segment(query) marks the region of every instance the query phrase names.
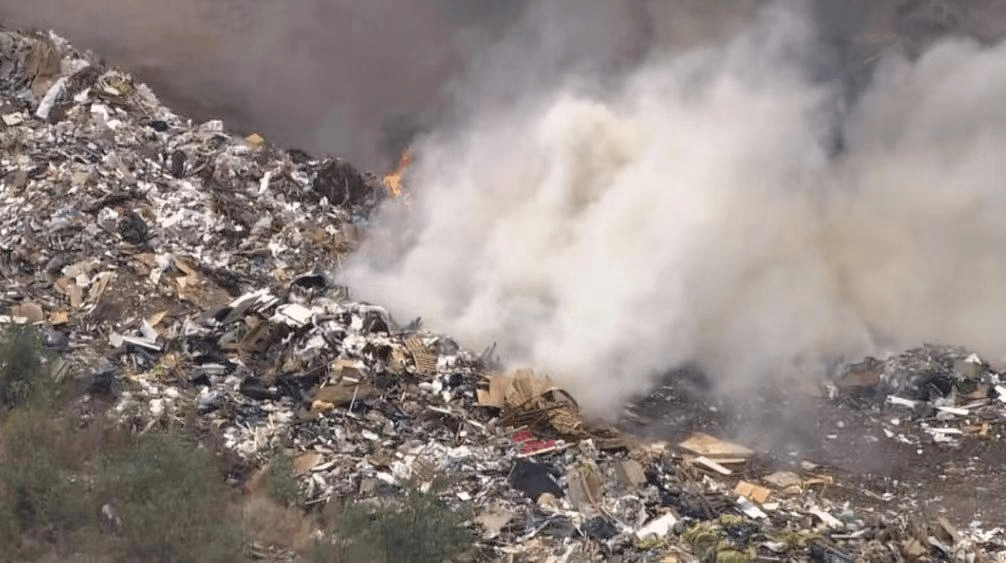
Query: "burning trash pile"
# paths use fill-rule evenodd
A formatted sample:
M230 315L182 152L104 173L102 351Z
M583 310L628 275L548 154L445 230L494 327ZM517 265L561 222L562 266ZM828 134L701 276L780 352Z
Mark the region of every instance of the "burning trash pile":
M448 337L423 331L420 320L400 323L379 306L355 302L332 279L341 256L355 248L370 212L385 199L405 193L400 178L409 158L383 183L341 161L276 149L257 136L234 138L217 122L193 124L163 107L148 88L51 35L6 31L0 37L0 272L4 282L0 314L6 321L38 325L49 347L89 380L84 405L110 400L109 413L138 432L178 424L194 424L218 434L224 448L260 472L281 449L289 456L309 510L331 500L393 497L407 484L447 480L443 509L473 511L469 526L479 534L475 560L532 561L990 561L1006 554L1006 534L1000 529L965 528L912 513L865 509L831 495L838 476L807 460L788 470L768 470L758 452L699 431L675 443L640 439L583 418L575 398L533 370L503 371L490 354L468 351ZM830 388L835 400L855 402L862 408L905 410L891 439L920 440L905 433L910 421L934 442L951 446L962 434L1000 436L1006 391L996 373L966 354L957 361L924 367L872 360L853 367Z

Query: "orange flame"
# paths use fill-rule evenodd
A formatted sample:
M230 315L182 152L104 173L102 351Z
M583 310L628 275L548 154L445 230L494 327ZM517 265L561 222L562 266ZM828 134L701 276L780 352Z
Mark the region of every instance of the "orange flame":
M385 175L383 182L388 192L389 196L396 199L402 196L405 192L405 188L403 182L403 177L412 161L412 154L410 150L406 150L403 154L398 165L395 170Z

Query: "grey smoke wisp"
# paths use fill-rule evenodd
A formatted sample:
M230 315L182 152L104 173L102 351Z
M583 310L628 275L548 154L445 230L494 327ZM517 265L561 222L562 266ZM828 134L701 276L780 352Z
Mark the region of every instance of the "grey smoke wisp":
M522 38L507 40L495 53L509 62L520 56L525 65L484 65L462 85L498 84L505 91L458 86L457 95L471 94L466 118L421 139L409 179L414 205L388 204L377 219L373 234L342 276L360 297L386 305L397 318L423 317L426 326L453 334L470 347L495 345L509 366L528 365L547 371L595 416L612 416L629 396L646 391L659 375L685 362L698 362L724 392L771 384L786 375L818 373L828 360L932 342L968 345L996 360L1006 354L1002 315L1006 302L1006 158L1006 106L1006 48L957 39L934 45L915 61L893 51L878 66L850 108L845 85L819 75L820 21L787 3L768 7L747 23L725 25L713 39L677 43L654 32L648 51L626 55L631 70L567 66L568 72L540 81L536 60L552 66L564 45L532 44L543 53L521 51ZM842 120L843 150L836 154L832 146L837 118ZM521 81L534 76L534 88Z

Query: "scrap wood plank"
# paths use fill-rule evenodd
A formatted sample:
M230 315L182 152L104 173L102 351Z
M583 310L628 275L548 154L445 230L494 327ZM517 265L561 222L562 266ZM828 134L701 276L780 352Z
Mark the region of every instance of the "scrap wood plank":
M740 445L724 441L704 433L696 432L684 441L678 444L678 447L691 453L723 463L726 458L734 462L739 459L743 461L754 454L753 450Z
M703 456L692 459L687 459L693 464L697 464L712 470L723 475L729 476L733 474L733 471L727 468L713 460Z
M421 373L426 374L433 374L437 372L437 363L438 359L436 355L429 354L418 354L413 356L417 370Z
M404 344L412 356L418 372L424 374L429 374L436 373L438 356L429 350L420 338L414 336L409 338L405 339Z
M404 343L409 352L414 355L416 354L429 353L428 349L423 342L421 338L414 336L405 339Z
M478 405L486 407L502 408L505 406L506 394L512 382L512 378L503 373L494 373L488 377L488 389L480 389L477 391L478 399Z
M739 495L754 501L759 504L763 504L768 500L771 495L771 490L746 481L740 481L733 491Z

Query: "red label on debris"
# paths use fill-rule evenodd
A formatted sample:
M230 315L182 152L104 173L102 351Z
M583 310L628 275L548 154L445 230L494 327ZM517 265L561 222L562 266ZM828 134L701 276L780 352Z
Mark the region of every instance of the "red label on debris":
M522 430L513 435L513 439L518 443L523 444L521 454L526 455L556 447L557 443L555 440L537 440L531 432L527 430Z

